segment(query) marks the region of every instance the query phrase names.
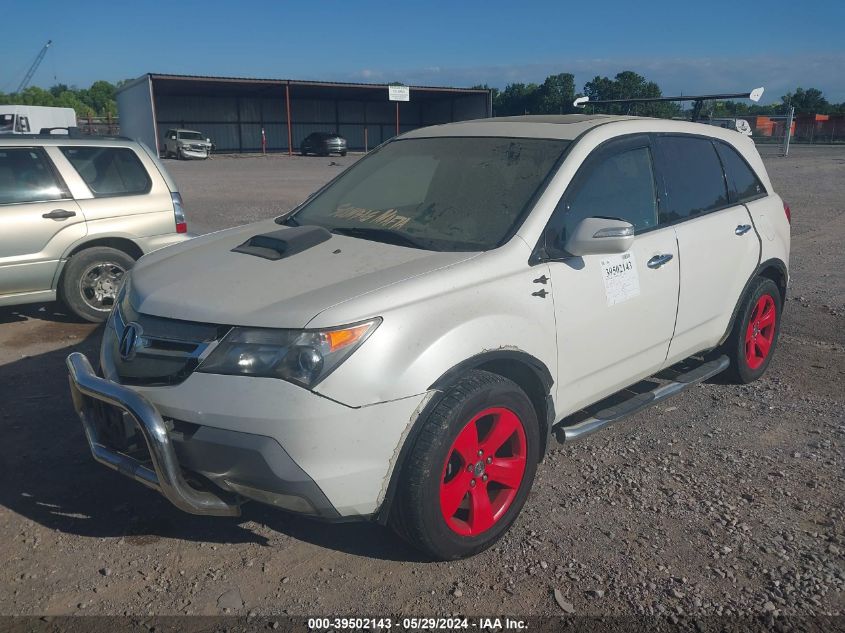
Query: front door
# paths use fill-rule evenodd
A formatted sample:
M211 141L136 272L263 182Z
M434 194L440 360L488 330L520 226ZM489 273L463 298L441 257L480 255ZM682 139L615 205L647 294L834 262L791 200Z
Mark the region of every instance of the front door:
M55 171L49 159L41 149L24 147L2 147L0 151L0 296L50 290L60 260L67 248L86 234L86 223L82 212Z
M658 202L650 139L646 134L613 140L600 146L584 162L557 207L546 230L546 252L552 259L550 263L558 342L557 408L559 417L573 412L659 370L664 364L674 328L679 284L678 250L674 229L658 225ZM607 217L628 221L636 227L633 245L626 253L567 256L564 247L567 238L579 221L587 217Z

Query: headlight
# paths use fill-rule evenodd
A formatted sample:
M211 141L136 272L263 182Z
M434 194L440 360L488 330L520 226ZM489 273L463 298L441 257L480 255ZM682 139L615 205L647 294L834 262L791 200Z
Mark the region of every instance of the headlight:
M382 322L378 318L364 323L323 330L292 330L236 327L231 330L209 356L198 366L197 371L208 373L279 378L311 389L327 376L357 349Z

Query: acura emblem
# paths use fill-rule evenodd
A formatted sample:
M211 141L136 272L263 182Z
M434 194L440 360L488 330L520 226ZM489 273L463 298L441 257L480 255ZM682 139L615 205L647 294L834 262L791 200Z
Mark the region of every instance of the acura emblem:
M140 342L143 331L141 325L135 322L127 324L121 336L119 344L119 349L120 357L125 361L130 361L135 357L136 349Z

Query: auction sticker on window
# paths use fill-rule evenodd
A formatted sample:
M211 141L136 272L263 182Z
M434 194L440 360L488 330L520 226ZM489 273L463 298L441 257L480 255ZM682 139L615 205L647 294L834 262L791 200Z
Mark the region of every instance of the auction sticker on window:
M640 289L636 261L633 253L628 252L618 255L611 255L604 258L600 261L600 265L605 289L608 306L616 305L639 295Z

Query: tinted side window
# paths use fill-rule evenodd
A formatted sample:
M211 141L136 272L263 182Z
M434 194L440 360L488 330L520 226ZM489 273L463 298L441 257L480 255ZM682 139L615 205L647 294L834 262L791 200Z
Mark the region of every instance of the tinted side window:
M728 201L725 179L721 164L711 141L703 138L679 136L658 137L661 159L661 168L667 190L667 199L660 216L660 223L667 223L702 214L714 209L726 206Z
M638 233L657 225L657 209L655 183L649 147L640 147L589 161L582 167L556 209L552 223L553 237L552 249L562 250L568 237L580 221L588 217L604 217L621 219L630 222Z
M151 182L146 170L133 150L127 148L105 147L62 147L61 150L86 183L96 197L107 196L141 194L150 191Z
M20 203L63 199L70 197L63 186L57 179L46 157L40 150L29 148L2 148L0 152L0 204Z
M733 201L744 201L766 194L766 190L752 169L736 150L724 143L716 142L715 144L726 174Z

